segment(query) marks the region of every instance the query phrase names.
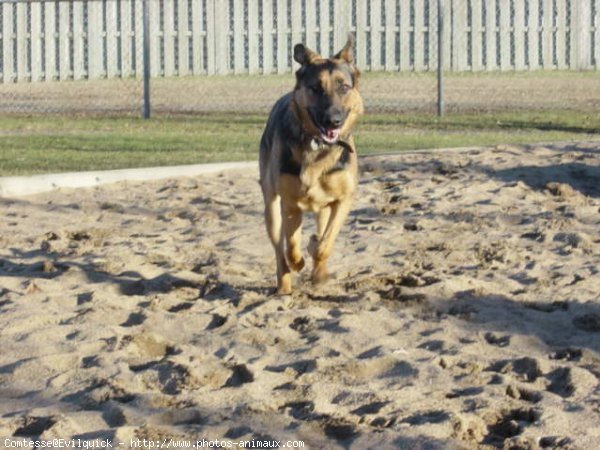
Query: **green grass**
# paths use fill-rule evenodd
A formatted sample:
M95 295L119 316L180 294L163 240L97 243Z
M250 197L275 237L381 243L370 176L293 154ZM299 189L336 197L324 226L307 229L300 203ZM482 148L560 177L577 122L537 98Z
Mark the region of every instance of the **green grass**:
M443 118L427 115L377 115L366 118L357 132L356 142L362 153L372 153L387 149L391 151L418 149L478 146L489 146L501 144L529 144L543 142L564 141L600 138L600 116L591 114L568 111L561 112L519 112L487 114L450 114Z
M0 176L58 172L172 165L227 161L255 160L266 115L241 115L220 113L207 115L159 117L146 121L132 117L12 116L0 117ZM385 153L413 149L482 146L593 139L600 139L600 115L573 111L481 114L451 114L441 119L427 114L387 115L365 115L356 131L355 138L360 154Z

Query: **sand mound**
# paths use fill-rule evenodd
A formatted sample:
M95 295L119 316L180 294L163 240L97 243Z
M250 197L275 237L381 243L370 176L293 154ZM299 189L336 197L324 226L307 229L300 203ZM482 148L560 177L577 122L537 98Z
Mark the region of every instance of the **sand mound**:
M264 231L257 173L240 172L146 183L123 183L91 189L66 190L20 199L1 199L0 257L0 437L111 439L128 444L131 438L161 439L303 440L308 448L523 448L600 448L600 144L583 143L542 147L502 147L461 151L416 152L362 160L360 191L355 208L336 245L331 264L334 280L317 289L310 285L306 272L299 275L292 298L274 297L274 257ZM314 231L313 221L308 217L304 238Z

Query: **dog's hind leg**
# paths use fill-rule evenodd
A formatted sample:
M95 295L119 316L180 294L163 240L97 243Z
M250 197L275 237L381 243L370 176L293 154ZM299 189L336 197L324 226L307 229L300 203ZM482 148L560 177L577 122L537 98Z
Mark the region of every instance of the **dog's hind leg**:
M265 197L265 221L268 235L273 245L275 251L277 267L277 281L278 293L283 294L290 294L292 289L291 282L291 273L285 258L281 209L281 198L278 196L273 196L269 198Z
M287 261L291 269L295 271L299 271L303 269L305 263L301 253L302 211L298 208L289 208L284 207L283 216L283 224L287 245Z

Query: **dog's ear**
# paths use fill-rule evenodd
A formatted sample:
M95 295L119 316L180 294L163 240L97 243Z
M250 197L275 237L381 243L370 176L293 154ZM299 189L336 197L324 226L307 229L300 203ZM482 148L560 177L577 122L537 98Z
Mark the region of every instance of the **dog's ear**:
M295 45L294 49L294 53L293 53L295 61L302 65L306 65L312 63L314 60L319 58L319 55L315 52L311 50L304 45L300 43Z
M354 49L353 51L354 43L354 37L352 33L349 33L348 36L347 41L345 45L334 57L336 59L340 59L345 61L350 64L353 64L354 60Z

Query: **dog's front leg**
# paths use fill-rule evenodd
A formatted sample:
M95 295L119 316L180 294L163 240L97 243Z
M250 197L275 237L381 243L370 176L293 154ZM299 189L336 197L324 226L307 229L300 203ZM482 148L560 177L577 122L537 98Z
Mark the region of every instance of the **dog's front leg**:
M278 196L270 196L265 194L265 222L268 235L273 245L275 251L277 268L277 292L280 294L290 294L292 289L291 284L291 273L287 263L284 251L284 230L282 224L282 219L281 198Z
M350 211L352 203L352 198L347 198L334 203L329 206L330 213L324 212L323 216L319 215L318 221L321 221L328 216L328 221L321 236L317 237L316 234L312 236L308 246L308 250L312 257L314 262L312 273L312 280L314 284L326 281L328 274L326 266L327 259L329 258L335 240L340 231L343 224ZM323 226L320 222L318 226L319 232Z
M317 214L317 233L316 237L321 240L327 228L331 214L331 206L326 206L321 209Z

